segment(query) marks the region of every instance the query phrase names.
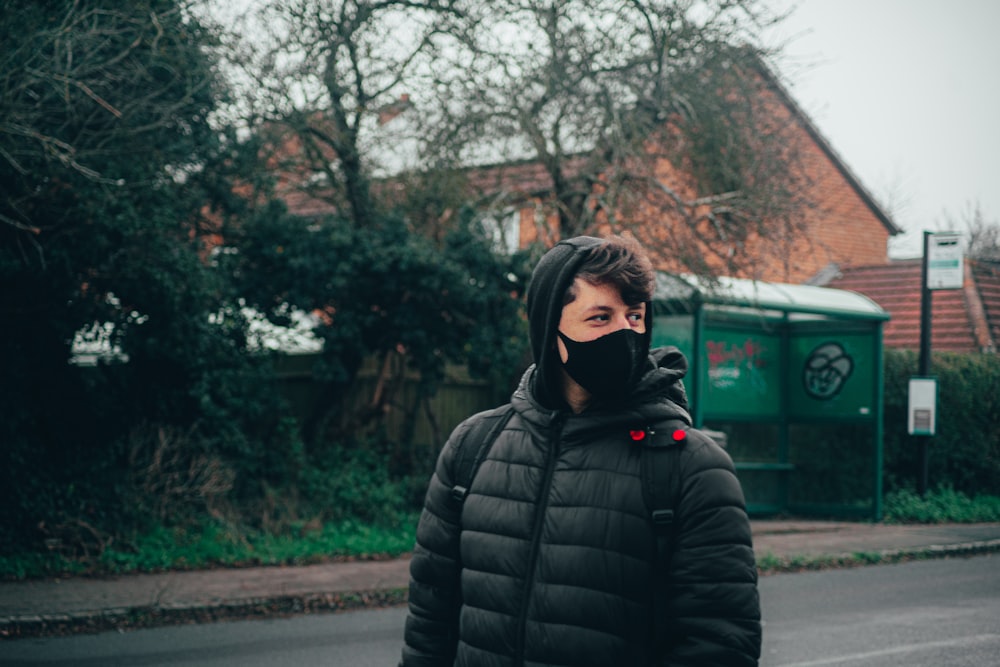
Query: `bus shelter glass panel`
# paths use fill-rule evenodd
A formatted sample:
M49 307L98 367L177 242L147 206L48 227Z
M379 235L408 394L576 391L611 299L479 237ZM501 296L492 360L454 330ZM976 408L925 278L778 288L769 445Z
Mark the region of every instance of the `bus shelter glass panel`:
M793 423L789 427L789 464L794 467L794 474L788 477L787 506L791 511L805 514L870 516L873 509L873 476L877 474L871 451L875 445L871 423L856 422L824 423Z
M653 329L651 343L652 347L675 346L681 351L688 360L689 364L693 364L696 360L694 353L694 315L662 315L654 317Z
M794 419L830 418L837 419L871 416L875 411L875 377L877 372L871 334L858 334L815 333L807 335L792 335L789 362L789 418Z
M706 419L747 417L755 419L777 418L780 414L782 383L781 360L781 339L779 335L758 330L725 328L709 325L705 329L703 350L706 367L702 378L707 382L701 396L703 413Z
M874 477L879 474L872 453L876 449L874 419L878 412L878 380L880 376L872 332L811 330L807 332L794 332L790 337L789 364L789 395L788 460L795 472L788 480L788 505L793 511L816 514L871 514L873 507Z

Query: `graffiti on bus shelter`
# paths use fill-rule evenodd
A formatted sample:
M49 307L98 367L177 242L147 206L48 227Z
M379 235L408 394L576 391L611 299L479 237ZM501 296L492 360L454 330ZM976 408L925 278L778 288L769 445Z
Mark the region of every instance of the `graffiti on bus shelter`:
M806 394L812 398L819 400L831 400L840 393L854 368L854 361L841 344L836 342L825 342L815 347L809 354L804 363L802 379Z
M751 337L746 337L742 341L724 340L710 340L706 342L709 382L716 388L725 390L741 386L764 394L768 389L768 384L764 372L770 365L768 357L770 349L761 342Z

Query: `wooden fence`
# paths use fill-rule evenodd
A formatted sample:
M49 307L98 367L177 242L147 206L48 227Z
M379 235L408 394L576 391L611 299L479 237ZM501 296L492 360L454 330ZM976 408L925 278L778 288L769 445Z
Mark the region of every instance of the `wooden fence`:
M436 452L454 427L468 416L500 404L507 400L504 390L491 386L488 382L470 377L465 368L458 366L448 366L443 381L435 395L426 401L426 405L418 405L418 379L414 373L405 374L401 387L397 388L386 412L378 421L377 426L383 429L391 441L398 442L405 440L408 428L412 429L412 442L415 447L429 447ZM314 378L313 369L319 354L287 355L279 359L277 369L282 391L291 404L296 417L303 418L315 411L320 401L333 400L323 394L323 385ZM378 379L378 367L373 359L363 365L348 401L349 409L359 408L373 396Z

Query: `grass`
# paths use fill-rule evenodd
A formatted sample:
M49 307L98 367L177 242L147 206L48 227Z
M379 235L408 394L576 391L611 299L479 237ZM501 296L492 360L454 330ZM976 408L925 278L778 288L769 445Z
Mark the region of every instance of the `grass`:
M783 557L770 553L757 556L757 568L761 574L772 574L814 571L906 562L929 558L933 554L917 551L902 551L898 553L859 552L834 556L826 555L818 555Z
M414 513L404 516L390 525L369 525L352 519L312 529L293 526L282 535L252 530L212 521L185 527L157 526L134 538L127 546L113 543L99 555L89 558L72 558L56 553L26 553L0 557L0 578L7 580L72 575L107 575L140 572L268 565L300 565L338 559L374 559L395 557L410 551L413 546L418 515Z
M260 531L212 520L185 527L155 526L125 544L113 542L98 555L87 558L74 558L52 552L28 552L0 557L0 578L5 580L74 575L109 575L125 573L261 565L300 565L336 559L371 559L395 557L409 552L413 545L418 514L410 513L384 525L371 525L354 519L331 523L311 529L308 525L292 525L280 533ZM886 494L884 505L886 523L963 523L1000 521L1000 497L983 495L971 498L948 487L941 487L921 496L907 489ZM800 571L884 562L885 556L873 553L860 553L847 556L780 559L770 554L758 555L758 567L765 572Z
M899 524L928 523L971 523L1000 521L1000 497L985 495L970 497L944 485L921 496L911 490L899 490L887 494L884 500L884 522ZM766 574L809 571L892 563L922 559L931 556L923 553L906 551L895 554L886 554L875 552L856 552L851 554L781 557L771 553L757 554L757 565L760 572Z

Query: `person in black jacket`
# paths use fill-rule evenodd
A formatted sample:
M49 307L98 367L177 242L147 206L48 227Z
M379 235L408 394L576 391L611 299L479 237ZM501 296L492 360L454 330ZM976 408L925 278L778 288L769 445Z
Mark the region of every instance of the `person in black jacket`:
M454 496L460 447L480 447L464 440L484 414L471 417L457 427L442 450L427 491L410 568L409 606L401 663L403 667L459 665L479 667L653 665L757 665L762 633L756 567L744 496L726 451L691 426L682 380L688 363L675 347L650 350L654 272L641 247L629 238L577 237L558 243L540 259L528 288L527 305L534 362L511 397L510 416L479 466L461 503ZM668 461L676 481L652 480L677 490L668 542L663 542L643 484L642 445L660 437L666 424L680 424L673 437L683 443Z

